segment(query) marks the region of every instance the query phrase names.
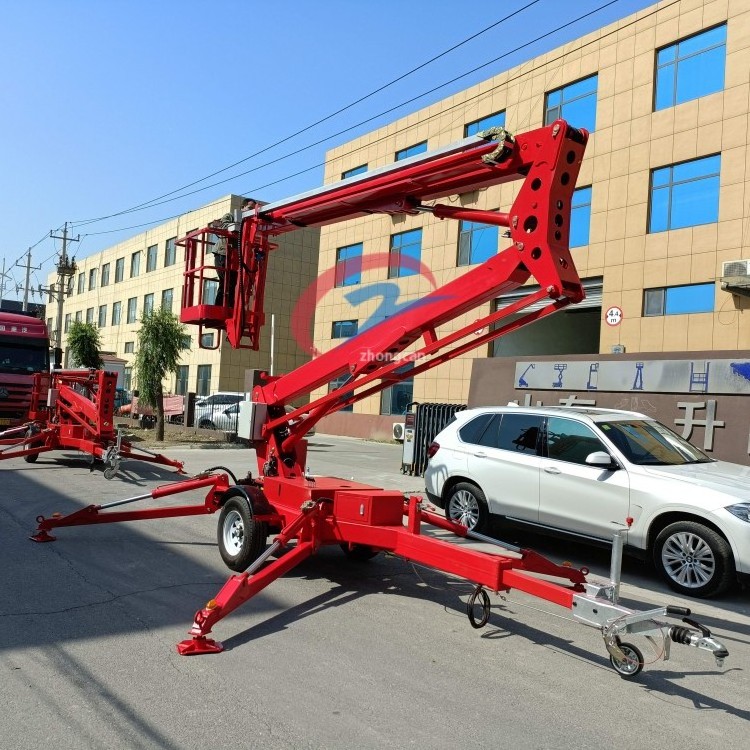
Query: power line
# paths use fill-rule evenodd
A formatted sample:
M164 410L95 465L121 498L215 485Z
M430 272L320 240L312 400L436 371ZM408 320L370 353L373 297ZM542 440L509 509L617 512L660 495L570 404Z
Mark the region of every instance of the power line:
M294 153L287 154L233 176L175 197L152 203L146 208L151 208L181 199L224 184L290 158L346 133L416 101L517 52L577 23L586 18L614 4L620 0L610 0L602 5L570 21L462 74L417 95L373 116L305 146L295 149ZM326 165L328 162L324 161L269 183L246 190L239 191L239 194L249 194L280 183ZM173 219L182 214L177 214L152 221L111 230L89 233L84 236L93 236L149 226ZM465 106L466 102L486 96L489 92L481 92L473 97L444 110L433 116L442 116L454 109ZM627 25L580 46L583 48L619 31ZM533 69L524 71L504 82L505 85L532 72ZM554 60L544 62L545 66L563 59L568 53L564 53ZM145 209L129 209L105 218ZM92 219L85 223L93 223L102 219ZM392 137L392 133L378 140L383 140ZM670 6L665 6L657 10L661 11ZM639 18L628 26L643 19ZM671 5L676 4L680 0L675 0ZM370 146L379 141L372 141Z
M539 0L532 0L527 4L426 61L339 109L283 138L225 167L185 185L130 208L101 217L71 222L73 224L80 226L160 204L158 201L229 170L285 143L319 125L328 121L390 87L475 39L526 10L539 2Z

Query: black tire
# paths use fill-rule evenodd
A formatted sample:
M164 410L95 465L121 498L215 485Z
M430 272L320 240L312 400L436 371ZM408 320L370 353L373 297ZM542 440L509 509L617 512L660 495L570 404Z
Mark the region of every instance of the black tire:
M487 533L490 523L490 516L485 495L479 487L469 482L460 482L451 488L445 499L445 513L447 518L465 526L470 530L479 533Z
M381 550L372 547L368 545L356 544L349 544L345 543L340 545L347 557L352 560L360 562L364 562L373 558L379 554Z
M698 522L690 521L680 521L665 527L657 537L653 549L653 560L658 573L672 589L682 594L701 598L722 593L732 585L735 575L735 567L730 545L718 532Z
M244 494L236 491L233 495L231 488L227 494L228 498L223 504L219 517L217 529L217 542L222 559L228 568L236 572L243 572L255 561L265 548L268 533L267 524L255 521L250 505Z
M216 428L214 424L211 420L207 419L202 419L199 424L199 428L215 430Z
M642 671L644 664L644 660L642 652L634 644L626 643L620 643L618 640L618 646L625 656L624 660L617 659L611 654L610 659L611 664L621 677L628 679L636 676Z
M32 464L36 462L38 458L39 454L30 454L23 457L25 462ZM25 434L25 437L28 438L32 436L39 431L32 429L28 429ZM31 448L39 447L42 443L32 443L27 446Z

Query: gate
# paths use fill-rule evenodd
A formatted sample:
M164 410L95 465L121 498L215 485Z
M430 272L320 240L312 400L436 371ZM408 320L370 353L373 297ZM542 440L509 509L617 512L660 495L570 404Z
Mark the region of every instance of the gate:
M427 450L437 434L448 425L456 413L467 408L464 404L424 403L412 402L407 407L405 418L405 423L401 472L414 476L423 476L427 463Z

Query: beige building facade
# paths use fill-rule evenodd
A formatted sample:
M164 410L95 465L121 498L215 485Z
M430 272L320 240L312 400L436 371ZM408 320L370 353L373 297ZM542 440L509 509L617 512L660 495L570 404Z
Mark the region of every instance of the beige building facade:
M743 278L750 273L750 7L746 0L679 0L659 3L336 148L326 155L326 184L458 141L488 126L502 124L512 133L536 129L561 116L574 125L592 130L573 203L571 252L589 295L584 303L456 360L416 377L404 392L371 397L354 405L353 413L332 415L320 425L323 431L386 437L408 401L467 403L474 359L552 354L643 353L742 351L750 350L750 311ZM413 217L372 216L322 229L318 275L344 261L376 255L382 258L337 276L336 284L320 296L315 322L315 345L322 352L432 290L430 275L399 270L398 253L418 258L429 269L437 287L463 273L507 241L480 228L424 215ZM474 208L508 210L517 189L512 183L442 201ZM502 298L455 321L446 333L513 301ZM609 308L615 308L615 324L605 319Z
M166 306L179 316L183 290L184 249L175 242L187 233L240 208L243 197L230 195L187 213L107 249L76 261L77 269L72 281L72 293L65 300L63 310L63 349L71 322L77 320L95 324L100 331L103 351L125 360L125 388L138 388L133 366L138 345L137 334L144 309ZM232 350L217 331L203 331L203 344L211 348L200 348L198 327L186 325L186 341L179 372L163 384L168 392L182 394L192 392L203 395L219 391L245 391L245 370L258 369L288 372L309 359L309 353L302 350L291 335L290 316L299 296L308 285L314 282L317 266L319 230L305 229L280 238L269 259L266 292L267 325L262 333L259 350ZM56 284L56 275L49 275L48 285ZM57 323L52 319L50 329L56 330ZM56 306L48 305L48 313Z

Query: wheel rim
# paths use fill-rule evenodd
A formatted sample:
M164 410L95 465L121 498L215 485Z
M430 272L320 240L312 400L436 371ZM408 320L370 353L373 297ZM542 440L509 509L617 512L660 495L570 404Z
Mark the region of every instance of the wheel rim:
M716 562L713 552L708 544L701 536L688 532L681 532L671 535L662 547L661 558L664 569L671 580L683 587L691 589L695 589L703 586L710 582L716 573Z
M450 519L465 526L471 530L476 526L479 520L479 506L476 497L469 490L460 490L452 495L449 504L448 513Z
M642 657L636 649L626 644L620 644L619 647L625 658L621 660L612 655L611 662L616 671L622 675L631 676L637 674L640 670L642 666Z
M226 551L233 556L239 554L242 549L245 536L244 524L241 516L239 512L233 510L228 512L224 520L222 532L223 545Z

